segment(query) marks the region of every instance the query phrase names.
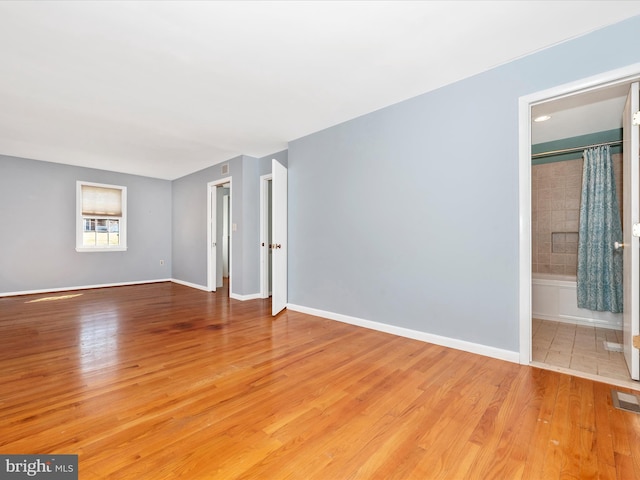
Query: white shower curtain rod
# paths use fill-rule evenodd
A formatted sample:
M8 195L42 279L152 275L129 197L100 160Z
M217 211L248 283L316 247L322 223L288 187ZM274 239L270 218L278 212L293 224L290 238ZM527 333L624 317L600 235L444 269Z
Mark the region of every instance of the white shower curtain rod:
M569 153L579 152L584 150L588 148L592 148L602 146L613 146L620 145L623 143L620 139L619 141L614 141L606 142L579 147L576 147L563 149L544 152L533 154L531 156L532 159L541 158L560 154Z

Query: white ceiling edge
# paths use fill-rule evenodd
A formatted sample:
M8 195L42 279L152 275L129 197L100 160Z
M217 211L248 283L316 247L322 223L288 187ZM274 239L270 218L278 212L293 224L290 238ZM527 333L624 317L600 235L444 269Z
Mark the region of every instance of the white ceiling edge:
M533 145L558 140L622 128L622 115L626 98L629 88L629 83L623 83L612 86L600 88L532 106L532 119L542 115L550 115L550 119L541 123L532 122L531 140Z
M0 154L98 168L171 180L244 154L258 158L286 149L289 141L433 90L640 13L640 2L575 1L345 2L23 2L0 2Z

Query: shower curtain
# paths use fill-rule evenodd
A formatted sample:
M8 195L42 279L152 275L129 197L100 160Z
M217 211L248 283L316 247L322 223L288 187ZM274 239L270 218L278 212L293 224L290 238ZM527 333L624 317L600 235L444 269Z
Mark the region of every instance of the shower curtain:
M598 311L623 312L622 251L614 249L614 242L622 242L622 230L612 162L609 145L586 149L583 154L584 159L580 213L577 276L577 287L578 307Z

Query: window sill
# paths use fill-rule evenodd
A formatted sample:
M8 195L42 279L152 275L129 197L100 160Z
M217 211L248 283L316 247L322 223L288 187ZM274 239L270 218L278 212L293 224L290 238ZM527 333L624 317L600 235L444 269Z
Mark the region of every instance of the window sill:
M108 252L119 252L126 251L128 247L119 246L117 247L109 247L105 248L95 247L76 247L76 251L82 253Z

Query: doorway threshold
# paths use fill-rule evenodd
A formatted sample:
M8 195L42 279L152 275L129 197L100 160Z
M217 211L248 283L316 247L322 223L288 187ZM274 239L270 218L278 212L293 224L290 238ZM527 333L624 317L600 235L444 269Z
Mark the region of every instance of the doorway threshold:
M598 382L619 387L627 388L633 390L640 391L640 382L635 381L630 378L627 380L617 378L613 378L572 369L569 368L556 366L541 362L531 361L528 366L565 374Z

